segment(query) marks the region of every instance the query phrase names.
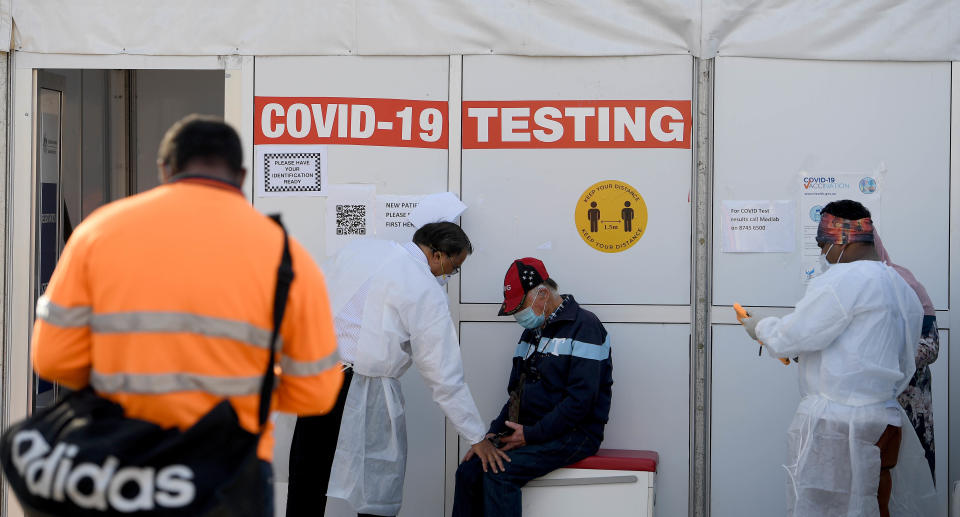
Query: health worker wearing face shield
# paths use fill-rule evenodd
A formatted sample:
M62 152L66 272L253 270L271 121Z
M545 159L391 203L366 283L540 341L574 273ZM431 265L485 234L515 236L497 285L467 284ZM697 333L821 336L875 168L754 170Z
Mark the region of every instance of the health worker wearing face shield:
M504 301L499 315L513 315L517 323L524 329L515 352L507 389L509 398L489 428L487 437L503 451L509 451L510 460L500 472L485 468L472 451L466 455L457 471L453 517L487 516L521 517L521 489L528 481L595 454L601 443L610 408L612 393L612 364L610 340L604 327L594 314L580 307L572 295L558 295L557 284L548 275L542 262L532 257L515 260L508 270L504 282Z
M320 494L347 500L360 515L395 516L400 511L407 450L403 402L399 378L414 363L444 413L486 467L501 468L507 455L485 440L484 427L469 389L465 383L459 344L443 286L451 274L456 274L473 248L464 230L450 221L425 224L415 232L412 242L401 244L391 241L368 239L352 241L324 266L340 355L345 365L344 389L333 412L320 418L298 418L291 448L287 516L323 516L326 500Z
M794 311L783 318L752 316L742 321L749 336L761 342L771 356L778 358L798 358L801 401L788 431L787 490L788 517L848 516L934 515L936 499L923 449L897 398L914 376L916 347L920 338L924 310L914 290L897 271L882 262L874 243L874 229L869 210L853 200L840 200L824 206L816 239L821 249L821 274L812 279Z

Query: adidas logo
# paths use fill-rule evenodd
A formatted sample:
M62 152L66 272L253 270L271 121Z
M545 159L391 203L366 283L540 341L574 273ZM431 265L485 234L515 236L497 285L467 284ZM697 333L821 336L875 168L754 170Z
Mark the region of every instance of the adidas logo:
M24 480L28 491L35 496L60 502L69 501L81 508L103 511L110 509L126 513L142 510L151 510L156 507L175 508L183 507L194 501L196 494L193 470L184 465L171 465L158 470L151 467L129 467L119 468L119 460L110 455L101 466L90 462L74 465L73 461L78 452L78 446L62 442L52 449L40 433L33 430L23 430L13 436L12 461L16 470Z

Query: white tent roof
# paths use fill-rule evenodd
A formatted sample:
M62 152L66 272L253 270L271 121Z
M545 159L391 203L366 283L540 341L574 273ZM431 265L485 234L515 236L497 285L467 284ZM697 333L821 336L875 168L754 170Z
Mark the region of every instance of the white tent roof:
M435 55L458 54L588 55L690 54L702 57L721 55L795 58L877 60L960 60L960 0L413 0L170 0L152 3L124 0L0 0L0 37L13 35L13 49L42 53L183 55Z

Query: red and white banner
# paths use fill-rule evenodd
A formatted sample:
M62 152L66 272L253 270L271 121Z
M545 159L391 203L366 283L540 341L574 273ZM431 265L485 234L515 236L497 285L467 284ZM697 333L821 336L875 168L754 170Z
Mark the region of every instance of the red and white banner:
M462 105L462 144L465 149L522 148L691 148L691 101L651 100L604 100L596 101L556 100L552 101L464 101Z
M354 145L439 148L448 148L447 114L448 106L447 101L433 101L390 99L315 97L255 97L255 144L309 144Z
M662 100L614 100L592 101L561 100L557 101L464 101L462 108L462 144L464 149L528 148L691 148L691 102ZM403 147L448 148L447 102L394 99L314 97L255 97L255 144L308 144L392 146Z

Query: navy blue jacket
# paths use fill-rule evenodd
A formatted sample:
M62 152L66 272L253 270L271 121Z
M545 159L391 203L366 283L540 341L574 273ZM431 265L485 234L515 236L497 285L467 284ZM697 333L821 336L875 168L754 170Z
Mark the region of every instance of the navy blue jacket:
M611 345L605 328L594 314L580 307L571 295L563 295L564 305L550 318L542 329L524 330L515 353L507 393L516 387L523 371L527 372L520 408L520 424L524 426L524 438L528 444L542 443L556 439L578 428L601 442L611 403L612 387L612 368ZM489 433L497 433L510 430L504 425L509 409L509 400L491 425Z

